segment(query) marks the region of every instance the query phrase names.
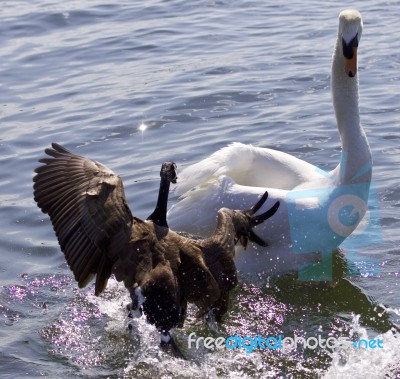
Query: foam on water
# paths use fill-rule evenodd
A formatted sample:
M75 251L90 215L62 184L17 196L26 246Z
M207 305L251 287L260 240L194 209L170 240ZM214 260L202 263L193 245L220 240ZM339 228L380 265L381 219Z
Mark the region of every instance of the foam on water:
M399 360L399 338L394 328L384 333L373 334L360 324L360 315L353 315L347 327L343 324L336 328L336 334L345 333L351 340L370 339L381 339L384 345L384 349L371 349L355 348L351 344L338 348L334 351L324 350L317 352L317 356L324 357L325 364L321 367L309 367L315 356L311 351L294 349L285 352L275 351L255 351L249 355L244 349L215 349L211 351L202 346L198 349L194 346L188 347L188 334L193 333L197 336L227 336L231 334L251 335L254 330L254 318L269 320L263 333L273 335L282 332L279 326L283 324L285 319L300 309L288 309L285 305L280 303L277 296L266 295L259 287L251 285L241 288L237 301L238 314L232 313L227 325L221 325L217 331L209 329L204 322L193 319L194 310L189 307L189 314L183 330L175 330L174 335L180 347L188 359L184 361L175 357L172 352L162 349L159 344L159 335L155 328L147 323L145 317L127 318L126 305L130 300L127 291L122 285L111 279L104 297L94 297L92 290L86 293L84 303L88 302L87 308L80 303L80 308L68 306L69 314L63 314L59 322L61 333L51 342L59 346L64 344L64 351L58 349L57 354L71 357L73 364L86 365L88 369L103 365L116 355L109 352L121 345L121 340L125 341L123 352L119 359L124 361L122 377L140 376L146 378L168 376L187 378L197 376L212 378L222 376L232 378L244 378L261 377L266 378L285 377L290 374L307 376L317 374L327 379L345 377L355 370L361 378L368 374L378 378L380 374L391 375L400 369L396 364ZM98 336L89 330L93 319L98 319L105 331L97 330ZM374 364L374 370L365 365L366 359ZM103 344L111 342L116 345L110 347ZM110 336L105 339L101 336L104 332ZM241 303L241 298L245 299L246 303ZM127 324L132 325L129 332ZM246 311L249 306L252 312ZM75 354L79 351L79 357Z
M360 348L350 345L333 353L331 365L323 377L324 379L349 378L359 379L370 378L396 378L400 377L400 336L398 330L392 329L382 334L372 335L363 327L359 324L359 315L355 315L352 320L351 325L351 333L357 340L364 339L364 340L379 339L382 341L383 348L365 348L364 345ZM397 308L396 312L400 312Z

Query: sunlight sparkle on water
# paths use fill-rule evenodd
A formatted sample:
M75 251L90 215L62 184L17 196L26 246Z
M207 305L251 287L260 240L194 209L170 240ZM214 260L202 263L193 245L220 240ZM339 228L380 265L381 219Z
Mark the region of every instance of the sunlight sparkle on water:
M147 125L143 123L142 122L138 128L140 132L141 130L142 134L147 128Z

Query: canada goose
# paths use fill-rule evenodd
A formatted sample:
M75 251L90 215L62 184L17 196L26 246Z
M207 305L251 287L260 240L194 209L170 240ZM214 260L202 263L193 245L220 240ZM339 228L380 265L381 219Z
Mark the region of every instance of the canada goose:
M219 286L220 295L217 301L213 304L212 309L216 321L221 321L221 317L225 314L228 308L229 292L237 285L237 271L235 263L235 245L239 242L246 249L249 240L261 246L267 246L267 243L258 236L251 228L262 223L275 214L279 207L280 203L276 202L270 209L261 215L255 216L255 213L258 211L268 198L268 192L265 192L253 207L248 210L240 211L227 208L221 208L217 214L217 225L212 235L208 238L204 240L198 241L203 256L206 264Z
M49 215L62 250L80 288L85 287L95 275L95 295L100 295L106 287L108 279L113 272L117 281L122 281L130 291L134 305L142 308L149 322L155 325L161 336L162 341L174 344L169 331L184 321L186 302L194 303L203 313L216 307L218 320L227 309L227 294L236 283L236 272L233 259L235 242L240 241L245 247L248 239L260 244L265 244L251 229L273 215L279 207L278 202L268 211L258 216L254 215L267 199L267 193L249 211L234 211L222 208L218 214L218 226L210 239L199 241L181 236L168 228L165 218L167 206L169 182L176 180L175 166L171 161L162 165L160 190L157 205L149 219L144 221L132 215L126 202L122 180L104 165L75 154L53 142L52 147L44 152L51 157L38 160L44 164L35 170L34 185L34 198L41 210Z
M214 227L216 211L226 204L236 209L244 209L267 190L270 196L266 207L279 199L281 206L270 224L259 227L260 236L266 235L270 237L270 245L263 254L251 248L245 253L237 254L236 264L238 269L245 272L275 274L299 269L308 262L309 252L329 253L338 246L354 231L368 209L368 198L372 172L371 152L366 135L360 122L357 56L363 25L361 14L355 10L345 10L340 13L332 66L331 84L334 109L343 152L340 161L332 171L326 171L284 152L240 143L234 143L217 151L199 162L185 168L180 174L180 181L175 189L175 194L182 195L168 212L168 222L173 229L204 236L210 235Z

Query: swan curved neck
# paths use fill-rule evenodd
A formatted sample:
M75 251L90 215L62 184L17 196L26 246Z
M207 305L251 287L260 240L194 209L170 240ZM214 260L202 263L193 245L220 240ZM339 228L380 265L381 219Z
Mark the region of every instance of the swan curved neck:
M345 58L342 51L341 37L338 36L332 63L332 90L333 102L338 128L340 134L342 145L342 157L341 162L335 171L341 184L370 183L372 171L372 164L370 148L364 131L360 124L359 105L359 92L358 73L353 77L349 77L345 72Z
M157 203L155 209L151 215L146 219L152 221L156 224L160 226L168 227L166 215L167 215L167 208L169 192L170 185L170 181L166 178L162 178L160 182L160 186L159 191Z

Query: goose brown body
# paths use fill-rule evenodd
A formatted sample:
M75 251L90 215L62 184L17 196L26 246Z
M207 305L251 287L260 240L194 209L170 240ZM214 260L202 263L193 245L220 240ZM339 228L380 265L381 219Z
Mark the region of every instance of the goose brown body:
M238 282L234 260L236 241L246 245L248 239L258 243L264 243L252 232L252 227L272 216L279 207L279 203L260 216L253 216L266 200L267 194L249 211L236 211L224 208L218 212L218 224L212 236L205 240L196 240L182 236L169 229L166 220L169 184L177 178L171 173L177 167L171 162L162 165L160 191L156 208L147 221L133 216L127 204L121 178L102 164L72 153L54 142L52 148L44 150L49 157L40 160L43 165L37 168L34 179L34 198L43 212L49 215L62 250L79 286L84 288L95 275L95 295L100 295L104 290L112 273L118 281L122 281L135 300L133 293L139 288L144 298L142 308L149 322L155 325L160 332L165 334L173 327L183 323L187 301L194 304L204 313L213 308L217 309L217 321L227 311L229 292Z

